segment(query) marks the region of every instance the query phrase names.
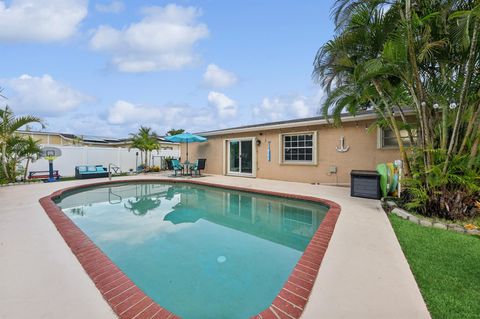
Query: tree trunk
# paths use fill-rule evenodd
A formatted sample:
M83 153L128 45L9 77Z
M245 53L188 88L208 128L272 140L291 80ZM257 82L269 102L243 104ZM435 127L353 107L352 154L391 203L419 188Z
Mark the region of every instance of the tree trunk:
M389 116L392 123L393 128L394 126L394 131L397 141L399 147L399 151L401 155L403 163L404 173L406 176L410 176L411 172L409 160L407 155L406 152L403 141L400 134L394 115L390 110L388 110Z
M369 98L369 101L373 107L373 109L379 112L383 119L387 122L388 122L388 120L384 113L373 100ZM392 130L394 129L391 126ZM390 127L390 124L389 125Z
M431 128L429 124L430 121L427 115L425 106L422 106L422 102L426 102L425 99L425 95L417 62L417 55L415 51L411 21L411 1L407 0L405 6L405 14L407 22L407 43L408 57L412 70L414 88L416 91L418 97L417 101L419 110L422 115L423 127L423 132L426 145L431 145L431 134L430 132ZM428 167L430 164L428 162Z
M16 169L18 162L18 158L14 156L11 159L9 170L10 174L9 179L10 182L15 183L16 181L17 174L16 173Z
M447 147L448 131L448 127L447 123L448 117L447 119L448 113L447 115L448 110L448 106L446 104L443 108L442 113L442 121L441 140L441 149L445 151L446 151Z
M24 177L23 176L24 182L27 178L28 170L30 159L31 158L27 158L27 160L25 168Z
M3 170L4 170L5 177L8 181L10 178L8 171L6 159L6 141L2 146L2 154L1 158Z
M415 49L412 25L411 0L406 0L405 5L405 13L407 29L407 47L408 57L411 67L413 79L412 96L416 96L415 100L418 111L421 116L419 117L421 125L421 132L420 136L422 145L425 170L426 173L430 168L432 162L431 155L428 149L433 146L432 131L431 133L432 127L430 118L427 114L426 109L426 104L422 105L425 100L425 94L417 62L417 56Z
M414 104L417 110L417 114L419 119L420 127L420 132L417 131L417 138L420 138L423 154L423 158L425 171L428 171L430 167L430 163L431 163L429 154L427 151L427 145L425 136L426 126L425 121L419 100L418 99L414 88L412 84L407 82L407 86L409 91L411 95L414 100Z
M458 138L458 134L462 112L469 87L472 74L474 70L477 43L478 39L478 33L480 26L476 18L475 21L470 46L470 50L468 59L466 63L466 68L464 80L461 91L454 125L448 149L445 163L443 169L443 173L445 174L448 168L449 163L453 152L457 144Z
M480 141L480 133L478 132L475 140L473 144L471 149L470 156L468 164L468 168L471 168L475 162L478 154L479 145Z
M474 127L476 121L480 113L480 102L479 102L476 107L476 111L475 109L474 112L468 123L464 138L463 139L462 143L458 152L460 154L462 154Z

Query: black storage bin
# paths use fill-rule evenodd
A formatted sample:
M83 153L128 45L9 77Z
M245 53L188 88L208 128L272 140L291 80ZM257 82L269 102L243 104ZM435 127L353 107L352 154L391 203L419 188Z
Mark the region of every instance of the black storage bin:
M380 179L380 175L376 171L358 170L351 170L351 197L357 197L375 199L381 199Z

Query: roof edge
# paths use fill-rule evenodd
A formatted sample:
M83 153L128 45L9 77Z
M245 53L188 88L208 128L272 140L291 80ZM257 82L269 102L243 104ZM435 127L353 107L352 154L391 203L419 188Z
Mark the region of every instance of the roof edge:
M203 136L213 136L227 134L231 134L249 132L262 130L262 131L278 129L297 127L301 127L315 125L325 125L332 122L323 117L312 117L310 118L306 118L295 120L290 120L279 122L262 123L262 124L239 127L230 128L211 131L200 132L195 134ZM341 122L350 122L362 120L376 119L379 116L373 112L369 112L367 113L354 115L349 115L342 117ZM414 112L403 112L408 115Z

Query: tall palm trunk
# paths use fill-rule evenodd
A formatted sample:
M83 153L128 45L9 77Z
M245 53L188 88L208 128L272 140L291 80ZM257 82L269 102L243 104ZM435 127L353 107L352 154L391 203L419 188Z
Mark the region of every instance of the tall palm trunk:
M9 180L10 178L7 165L6 156L6 147L7 149L6 143L3 143L2 146L2 153L1 160L4 173L6 179Z
M420 129L417 135L420 140L423 152L423 159L424 163L425 171L429 171L431 161L430 160L430 156L427 150L427 144L425 136L426 129L427 130L423 113L421 108L421 104L417 97L415 90L412 84L408 82L407 86L410 93L414 101L414 105L415 105L419 123L420 125Z
M407 40L408 60L411 66L413 78L413 87L411 93L416 96L415 101L419 114L419 119L421 126L420 136L424 152L425 170L429 170L431 163L431 155L428 151L428 148L433 145L431 135L431 123L426 111L426 105L422 102L426 102L424 90L417 62L417 55L415 51L415 46L412 27L411 0L406 0L405 5L405 14L407 25Z
M26 180L27 179L28 169L30 161L30 158L27 158L27 160L24 173L23 180Z
M441 148L444 152L445 151L447 150L448 130L448 121L447 106L446 104L443 108L442 113L442 121L441 140Z
M475 64L475 59L480 26L478 19L475 19L470 45L470 49L468 58L466 64L464 81L462 87L460 94L459 102L454 125L452 132L448 149L445 163L443 169L443 173L445 174L448 168L453 152L456 147L458 139L458 135L461 117L467 95Z
M472 167L475 162L476 158L478 154L479 145L480 141L480 133L477 133L476 139L475 140L472 146L469 159L468 166L470 168Z
M466 131L462 142L458 152L460 154L462 154L465 148L471 133L473 129L478 117L480 113L480 102L476 104L476 109L473 114L468 123Z

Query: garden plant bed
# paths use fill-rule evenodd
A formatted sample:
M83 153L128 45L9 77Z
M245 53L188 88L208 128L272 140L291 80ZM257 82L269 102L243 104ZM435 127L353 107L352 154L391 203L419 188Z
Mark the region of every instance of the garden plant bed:
M411 213L401 208L397 207L396 203L391 201L387 201L384 208L387 213L391 213L401 218L420 225L427 227L432 227L446 230L450 230L455 231L461 233L465 233L480 236L480 228L477 227L478 223L475 221L473 225L471 222L461 223L452 221L448 221L425 217L417 214Z

